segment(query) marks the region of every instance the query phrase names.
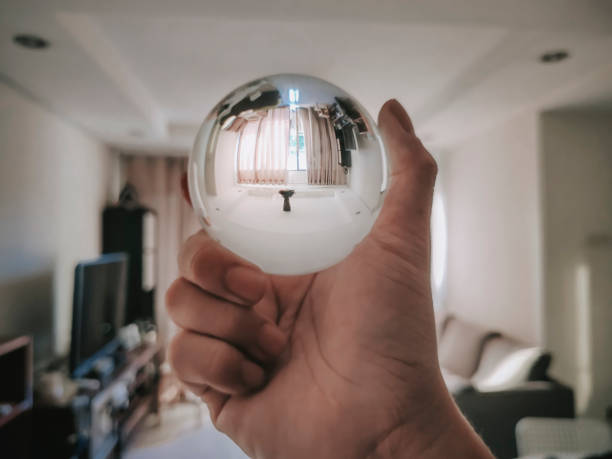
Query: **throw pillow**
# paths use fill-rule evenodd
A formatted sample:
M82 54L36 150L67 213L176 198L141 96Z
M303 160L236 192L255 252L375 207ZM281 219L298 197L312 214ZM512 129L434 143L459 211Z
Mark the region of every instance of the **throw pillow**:
M498 391L510 389L526 382L533 366L544 352L540 347L530 347L517 350L508 355L497 364L486 377L473 382L474 387L481 392Z

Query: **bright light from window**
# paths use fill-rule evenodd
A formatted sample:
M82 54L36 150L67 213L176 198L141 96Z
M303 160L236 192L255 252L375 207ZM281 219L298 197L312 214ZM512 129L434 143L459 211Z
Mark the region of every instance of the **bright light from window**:
M444 279L446 268L447 244L447 223L443 199L439 192L436 192L433 199L431 225L432 252L431 263L432 291L434 299L434 304L437 308L441 301Z
M296 104L299 102L299 98L300 94L299 93L299 89L289 89L289 99L292 104Z

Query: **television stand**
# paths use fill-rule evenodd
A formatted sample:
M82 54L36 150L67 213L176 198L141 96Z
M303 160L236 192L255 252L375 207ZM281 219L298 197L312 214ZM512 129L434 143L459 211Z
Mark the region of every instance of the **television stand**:
M100 459L110 457L119 457L136 429L149 413L158 413L158 393L160 374L161 347L157 344L146 344L125 354L111 376L101 383L99 388L91 389L91 381L83 380L79 391L67 407L35 406L35 418L37 443L43 453L50 457L74 457L84 459ZM64 425L58 424L58 419L64 419Z
M110 382L91 398L91 417L90 458L95 458L112 444L117 451L121 451L136 428L148 413L158 413L159 353L160 349L158 345L144 346L128 353L124 364Z

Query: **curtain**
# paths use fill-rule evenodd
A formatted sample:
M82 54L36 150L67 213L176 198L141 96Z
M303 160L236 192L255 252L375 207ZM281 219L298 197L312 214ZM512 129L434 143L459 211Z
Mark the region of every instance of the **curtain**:
M288 106L269 110L262 118L251 120L244 124L240 133L240 138L238 150L238 183L273 184L281 184L287 182L287 160L289 145L290 118Z
M339 152L334 129L330 120L320 114L312 108L297 108L298 129L304 133L305 147L307 154L307 172L309 184L328 185L345 185L347 182L343 167L338 163L340 152Z
M244 124L240 133L237 162L238 166L238 171L237 175L238 183L256 183L256 170L255 165L257 140L261 123L261 119L251 120Z
M177 258L180 246L184 240L200 228L194 213L188 204L182 198L180 186L180 177L186 169L187 160L183 158L172 158L145 156L126 156L122 158L127 181L133 185L138 193L140 203L156 211L157 215L157 256L156 269L155 312L160 342L166 344L169 338L174 332L174 327L167 315L164 303L165 293L169 286L178 276Z

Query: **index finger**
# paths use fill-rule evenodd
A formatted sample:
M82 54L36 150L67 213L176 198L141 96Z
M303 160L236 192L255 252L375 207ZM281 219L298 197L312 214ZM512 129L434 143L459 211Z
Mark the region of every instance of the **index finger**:
M208 235L205 231L201 230L186 241L180 251L178 261L180 275L209 293L236 303L251 305L260 301L264 295L266 288L267 278L260 268L235 254L222 246Z

